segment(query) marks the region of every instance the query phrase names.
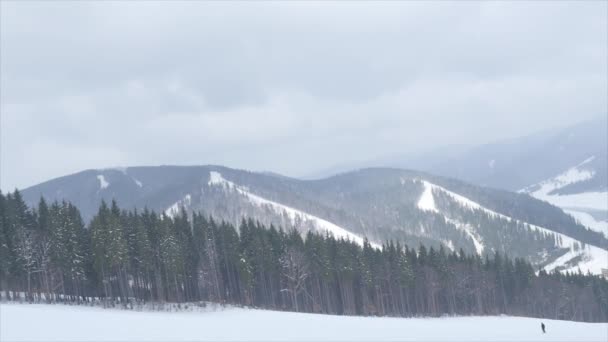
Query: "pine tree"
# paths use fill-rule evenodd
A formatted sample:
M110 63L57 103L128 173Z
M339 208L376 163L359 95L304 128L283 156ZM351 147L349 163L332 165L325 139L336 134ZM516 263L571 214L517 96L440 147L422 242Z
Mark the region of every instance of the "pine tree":
M113 306L117 299L127 306L127 297L140 301L162 302L211 301L275 309L338 314L403 316L453 314L505 314L596 321L608 320L608 281L580 271L563 273L539 271L537 276L532 265L522 258L510 259L505 253L468 254L463 250L448 252L443 245L421 245L417 251L394 241L386 241L379 250L365 240L362 247L352 242L308 231L305 237L293 229L287 233L272 226L267 227L250 219L244 219L238 229L228 222L217 223L199 213L182 212L173 219L146 209L142 212L120 210L116 201L109 207L104 201L86 229L77 208L68 202L47 204L42 198L35 210L26 207L19 193L0 195L0 290L25 293L29 301L46 300L80 301L98 297ZM555 243L555 235L532 232L549 243Z

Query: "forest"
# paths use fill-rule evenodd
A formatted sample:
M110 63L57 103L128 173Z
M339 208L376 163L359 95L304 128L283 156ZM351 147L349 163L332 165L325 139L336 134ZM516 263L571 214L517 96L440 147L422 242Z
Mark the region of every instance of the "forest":
M0 192L0 292L5 300L24 300L30 302L64 302L126 307L145 302L172 303L211 302L277 310L344 315L388 316L495 315L501 314L594 322L608 322L608 281L592 274L537 271L528 261L495 252L482 255L447 250L443 247L409 246L387 240L380 248L375 248L366 240L363 245L310 231L304 236L292 228L266 226L245 217L238 226L218 221L201 213L188 213L184 210L173 218L147 209L122 210L115 201L100 204L98 211L90 222L84 222L77 207L67 202L47 203L43 197L34 209L26 205L19 191L4 195Z

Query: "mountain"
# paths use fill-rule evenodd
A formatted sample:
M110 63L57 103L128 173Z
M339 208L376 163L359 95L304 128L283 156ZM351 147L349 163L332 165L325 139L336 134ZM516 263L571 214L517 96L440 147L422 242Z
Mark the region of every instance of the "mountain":
M593 156L595 160L586 166L595 168L596 179L577 191L605 191L608 186L606 159L608 147L608 118L602 117L594 120L584 122L561 129L542 132L525 137L472 147L463 151L453 153L448 159L442 152L432 153L424 159L396 162L399 166L420 169L436 174L459 179L479 185L516 191L551 178Z
M559 207L588 228L608 236L608 119L604 117L574 125L557 131L545 132L522 138L485 145L473 148L452 158L435 158L441 161L428 165L421 165L414 160L414 164L433 173L456 178L484 186L499 188L525 193Z
M601 233L608 238L608 190L606 179L608 175L606 155L592 156L555 176L520 190L519 192L527 194L560 207L584 225L593 230Z
M559 207L588 228L608 236L608 118L605 116L563 128L544 131L529 136L472 147L460 146L445 147L419 155L395 156L350 166L354 168L370 164L419 169L435 174L463 180L477 185L525 193Z
M156 167L136 167L85 171L46 182L23 190L22 194L28 204L35 205L41 196L51 200L68 200L79 207L85 219L89 220L96 212L101 200L116 199L123 208L147 208L173 216L183 208L189 211L199 211L236 224L244 217L250 217L264 224L298 229L303 233L311 230L325 232L361 243L366 237L377 247L389 238L415 247L421 244L433 246L443 245L452 250L462 249L483 255L501 251L515 257L524 257L533 263L548 270L581 270L599 273L602 268L608 268L608 239L600 233L586 228L557 207L524 194L476 186L452 179L414 171L384 168L366 169L341 174L318 180L300 180L268 173L256 173L219 166L160 166Z

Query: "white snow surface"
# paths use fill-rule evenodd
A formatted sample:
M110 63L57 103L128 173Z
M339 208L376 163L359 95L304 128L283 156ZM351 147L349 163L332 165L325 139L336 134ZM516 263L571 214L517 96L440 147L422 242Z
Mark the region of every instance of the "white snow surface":
M459 229L463 230L472 240L476 250L477 254L481 255L485 247L483 243L482 244L481 239L476 233L474 227L469 224L464 223L457 220L451 219L445 217L447 221L455 225Z
M425 211L439 212L435 204L433 193L433 185L427 181L423 181L424 189L422 194L417 204L418 208Z
M565 254L544 267L546 271L551 271L557 267L564 266L563 272L580 270L585 273L588 271L594 274L601 274L603 268L608 268L608 251L591 245L586 245L582 248L576 251L574 247L575 243L582 245L578 240L564 234L552 231L552 230L517 220L484 207L477 203L465 197L450 191L442 187L422 179L424 190L418 202L418 206L421 210L439 211L435 204L433 196L433 191L440 191L448 195L463 207L473 210L479 210L495 218L522 223L532 230L553 234L561 238L561 243L560 247L569 249ZM478 253L481 254L484 247L482 241L479 241L474 231L474 227L452 219L442 213L447 221L453 223L457 228L462 229L471 237ZM571 260L580 256L581 260L574 265L565 265Z
M608 192L588 192L564 195L549 194L554 190L563 188L568 185L591 179L595 176L595 170L584 169L584 165L594 160L594 155L575 166L552 178L531 186L525 188L519 191L529 194L534 197L562 208L582 208L608 211Z
M97 175L97 178L100 184L100 190L107 188L110 184L105 178L104 175Z
M143 312L76 306L37 304L0 304L0 341L254 341L489 341L608 341L608 323L588 323L507 316L424 318L401 318L338 316L233 308L187 312ZM543 334L540 327L541 322L545 323L547 332Z
M179 214L182 208L183 207L188 208L191 204L191 195L187 194L180 200L176 202L168 208L164 212L168 217L173 218Z
M542 193L538 191L530 194L531 196L550 203L561 208L568 208L591 209L608 211L608 192L589 192L565 195L550 195Z
M219 172L211 171L208 183L211 186L220 186L229 191L235 191L244 196L253 204L262 207L269 207L279 214L284 214L294 225L298 222L306 221L312 223L318 231L324 232L328 232L336 238L343 238L354 242L363 246L364 239L356 234L352 233L346 229L326 220L282 204L264 198L252 193L245 187L236 184L224 178ZM370 242L370 244L376 248L380 248L380 245Z
M142 182L134 178L133 179L137 186L141 188L142 186L143 188L143 186Z
M579 223L592 230L602 233L608 238L608 221L597 220L591 215L585 212L578 211L572 210L563 210L576 219Z

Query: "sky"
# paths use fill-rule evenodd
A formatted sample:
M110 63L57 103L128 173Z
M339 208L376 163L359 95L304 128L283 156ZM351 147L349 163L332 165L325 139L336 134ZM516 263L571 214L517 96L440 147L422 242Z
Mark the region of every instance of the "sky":
M509 2L227 2L34 2L1 1L0 10L0 190L21 188L84 169L142 165L186 165L219 164L237 168L272 171L292 176L301 176L335 165L430 150L452 144L477 144L526 135L540 130L564 126L607 113L608 3L603 1Z

